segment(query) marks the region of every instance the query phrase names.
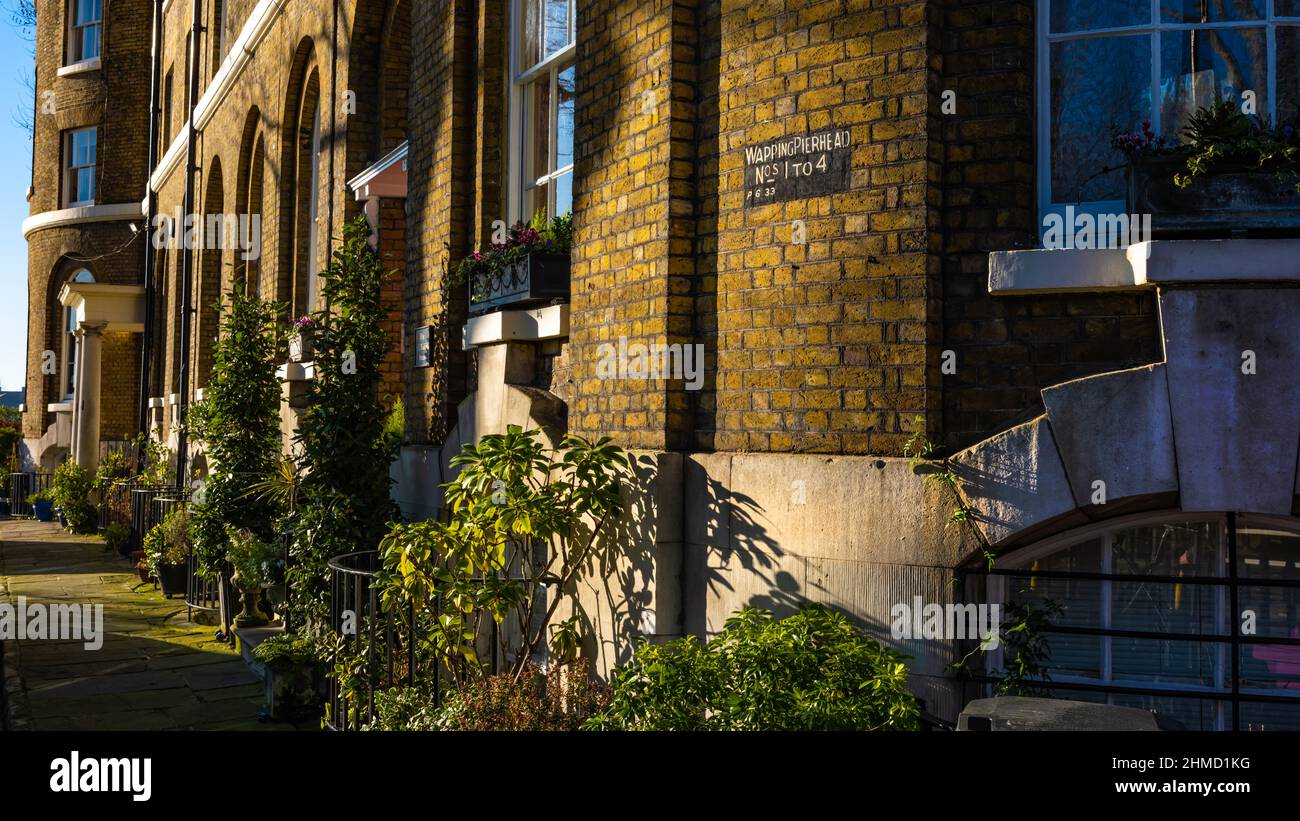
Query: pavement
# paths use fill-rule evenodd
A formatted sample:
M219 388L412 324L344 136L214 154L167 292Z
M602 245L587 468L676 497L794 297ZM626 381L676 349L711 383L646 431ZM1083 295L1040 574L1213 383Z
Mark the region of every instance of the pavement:
M100 649L88 649L81 640L30 639L1 641L4 691L4 722L10 730L292 730L293 724L257 721L263 702L263 685L233 649L215 639L216 626L188 622L183 598L165 599L152 583L142 585L127 561L106 551L100 538L69 535L56 525L25 520L0 520L0 601L16 606L20 595L31 604L103 604L104 640Z

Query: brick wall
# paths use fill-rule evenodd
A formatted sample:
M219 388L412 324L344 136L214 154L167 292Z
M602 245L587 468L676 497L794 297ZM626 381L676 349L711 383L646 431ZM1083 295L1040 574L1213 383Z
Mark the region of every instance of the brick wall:
M1028 0L948 0L943 6L943 86L956 92L956 114L942 119L942 144L944 152L943 347L956 353L957 373L944 377L944 444L960 449L1041 407L1040 389L1077 377L1155 361L1161 357L1154 301L1150 294L992 297L987 292L988 251L1035 247L1037 240L1034 152L1034 4Z

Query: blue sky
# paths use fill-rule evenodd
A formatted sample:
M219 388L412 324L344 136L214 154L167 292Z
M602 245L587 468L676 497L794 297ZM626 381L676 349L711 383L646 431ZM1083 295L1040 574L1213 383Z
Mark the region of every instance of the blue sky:
M31 111L32 95L24 80L32 71L32 53L29 46L5 19L0 19L0 390L17 390L23 386L26 360L27 284L26 278L27 246L22 236L21 225L30 212L25 196L31 177L31 144L26 131L14 122L15 114Z

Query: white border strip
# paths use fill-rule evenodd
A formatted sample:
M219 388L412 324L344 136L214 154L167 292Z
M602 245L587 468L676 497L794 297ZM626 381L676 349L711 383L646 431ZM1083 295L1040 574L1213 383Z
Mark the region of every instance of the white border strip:
M22 232L25 240L34 232L45 229L100 222L136 219L141 216L140 206L136 203L129 203L86 206L48 211L28 217L22 222Z

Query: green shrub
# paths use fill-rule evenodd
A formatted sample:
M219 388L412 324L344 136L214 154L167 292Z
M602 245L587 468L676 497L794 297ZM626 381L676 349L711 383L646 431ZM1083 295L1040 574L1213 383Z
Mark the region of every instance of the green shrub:
M127 454L121 451L112 451L105 455L100 461L95 477L97 483L105 483L129 478L133 472L133 465Z
M608 686L591 678L586 664L554 666L548 672L530 664L517 678L514 674L501 674L478 680L461 690L448 693L442 708L435 708L431 684L383 690L376 693L376 718L366 729L393 731L445 730L466 731L571 731L581 729L585 721L605 709L611 700Z
M129 528L123 523L118 522L110 525L106 528L102 535L107 549L115 553L120 553L122 547L126 542L129 537Z
M163 521L153 527L146 535L142 546L146 553L146 562L152 575L156 578L160 567L184 565L187 561L191 542L190 531L190 519L187 507L178 506L165 516Z
M39 502L51 502L55 501L54 490L47 488L32 494L28 496L27 501L30 505Z
M94 473L70 460L61 464L56 470L53 483L53 500L60 509L71 531L80 534L94 533L97 527L97 511L90 498L95 488Z
M690 636L662 645L641 644L630 663L615 670L611 678L614 699L608 709L586 724L594 729L666 730L917 730L919 706L907 689L907 671L902 657L856 629L844 615L813 604L779 621L766 611L748 607L731 616L721 633L705 645Z
M211 468L202 497L192 508L194 543L201 574L209 575L223 564L228 549L228 526L251 531L262 538L272 538L277 510L268 500L249 495L249 487L273 474L280 456L280 406L282 386L275 372L280 336L275 323L281 307L233 289L221 306L221 334L214 348L212 370L201 413L204 443Z
M255 660L277 674L288 674L318 665L317 649L314 642L307 636L288 633L284 633L267 639L252 650Z

